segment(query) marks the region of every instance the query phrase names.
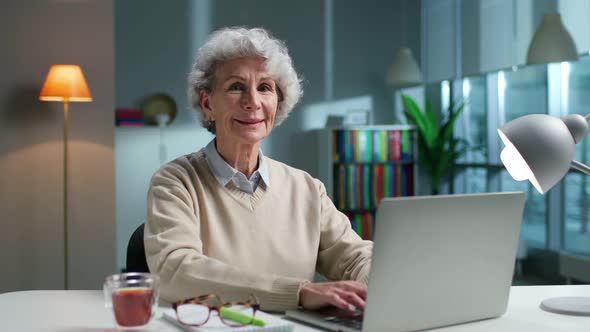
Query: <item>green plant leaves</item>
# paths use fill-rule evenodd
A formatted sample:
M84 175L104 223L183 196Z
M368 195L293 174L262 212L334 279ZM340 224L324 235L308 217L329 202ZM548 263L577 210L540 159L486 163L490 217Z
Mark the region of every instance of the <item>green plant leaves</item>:
M458 158L467 151L469 145L466 140L453 137L454 124L464 109L464 103L460 103L455 111L452 107L448 110L448 116L443 117L442 123L439 124L436 116L432 109L431 103L427 100L425 102L425 109L423 113L414 100L409 95L401 94L404 107L404 112L409 122L417 127L418 134L419 154L419 158L426 170L432 187L433 193L437 193L440 181L448 172Z
M419 134L424 140L424 144L430 148L434 145L438 129L434 113L432 111L430 106L427 106L427 110L425 114L421 112L419 107L411 97L402 94L402 101L404 105L404 113L410 122L418 127Z

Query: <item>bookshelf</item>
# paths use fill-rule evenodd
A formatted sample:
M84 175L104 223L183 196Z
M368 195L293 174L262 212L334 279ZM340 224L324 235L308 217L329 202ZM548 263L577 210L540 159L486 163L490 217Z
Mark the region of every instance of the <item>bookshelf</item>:
M363 239L372 239L375 214L378 203L383 197L413 196L415 192L417 173L417 149L415 127L407 125L388 125L386 126L360 126L341 128L327 128L318 130L319 178L325 185L328 194L338 209L349 217L353 228Z

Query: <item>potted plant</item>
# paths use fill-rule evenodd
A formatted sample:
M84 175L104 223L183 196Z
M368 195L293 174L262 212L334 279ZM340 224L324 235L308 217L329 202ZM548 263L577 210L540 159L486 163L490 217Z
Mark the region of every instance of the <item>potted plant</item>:
M467 141L463 139L455 138L453 134L454 128L454 124L464 108L464 103L459 103L455 110L452 105L443 115L440 122L432 110L430 102L426 99L424 113L410 96L402 94L402 100L404 108L404 113L409 122L417 127L418 140L419 161L426 172L431 186L431 192L434 196L439 193L441 180L448 175L451 168L455 162L467 149Z

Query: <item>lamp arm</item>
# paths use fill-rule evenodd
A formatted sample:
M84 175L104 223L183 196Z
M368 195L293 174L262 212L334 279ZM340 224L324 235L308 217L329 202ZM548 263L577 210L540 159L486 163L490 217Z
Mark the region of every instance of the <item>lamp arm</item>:
M581 172L587 175L590 175L590 166L587 165L582 163L575 160L572 160L570 164L571 168L572 168Z
M587 122L590 122L590 114L588 114L583 117L585 118Z

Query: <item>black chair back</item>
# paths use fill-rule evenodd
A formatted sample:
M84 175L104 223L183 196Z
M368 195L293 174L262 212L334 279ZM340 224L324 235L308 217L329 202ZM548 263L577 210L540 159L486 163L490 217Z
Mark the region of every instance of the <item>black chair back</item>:
M127 249L126 272L150 272L147 263L145 253L144 243L143 239L144 233L144 224L142 223L134 232L131 236L128 245Z

